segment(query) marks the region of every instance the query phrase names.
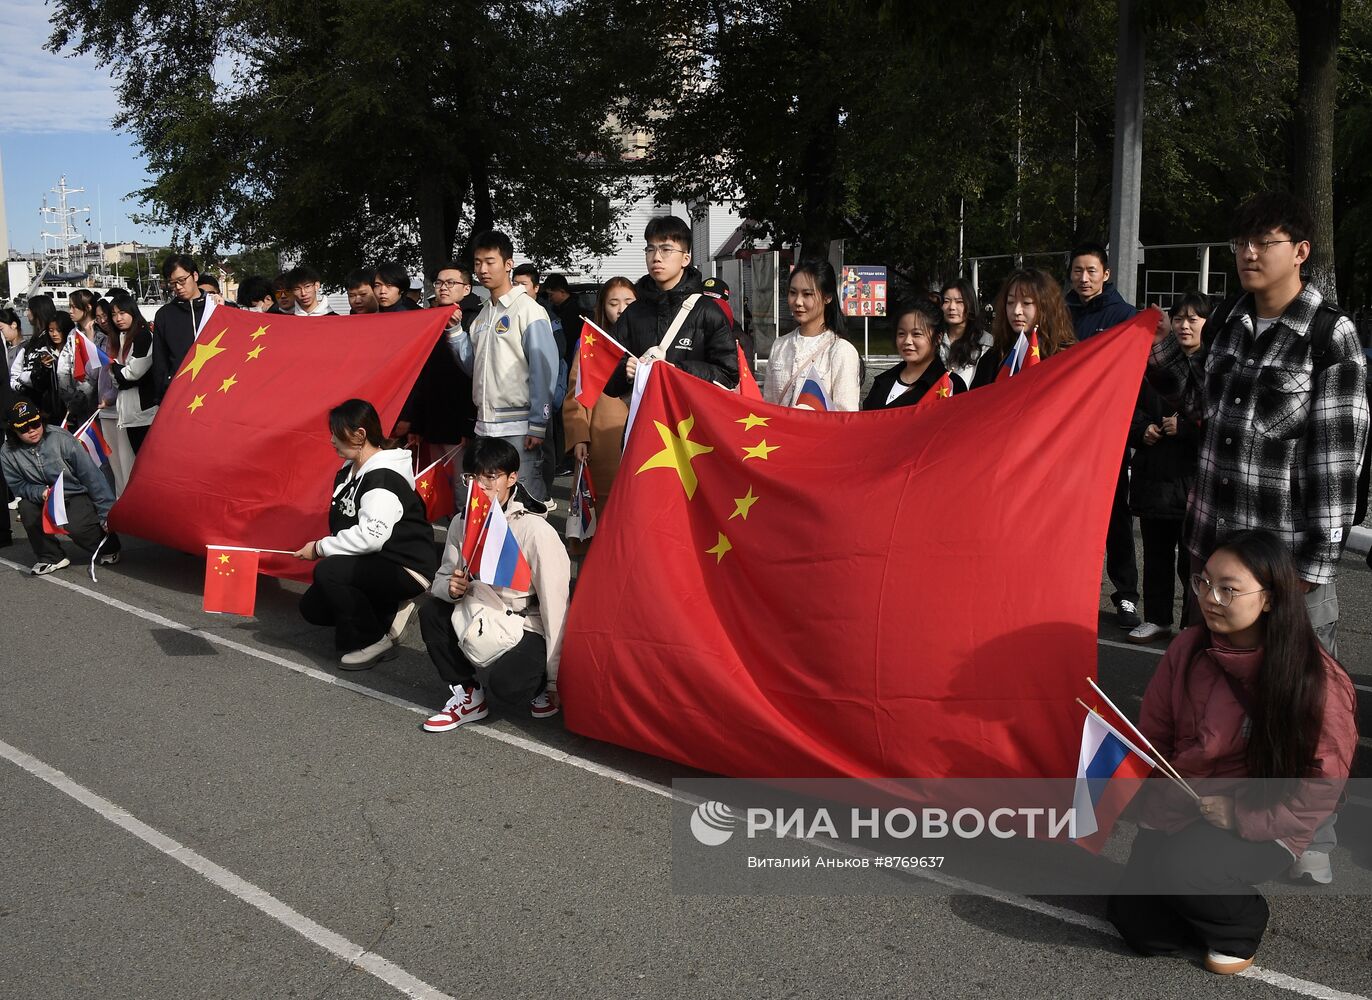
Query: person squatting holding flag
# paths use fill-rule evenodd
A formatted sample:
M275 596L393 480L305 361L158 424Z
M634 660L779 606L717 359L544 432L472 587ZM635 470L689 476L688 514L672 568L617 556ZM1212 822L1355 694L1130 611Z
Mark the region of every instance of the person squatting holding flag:
M438 562L425 506L415 491L411 452L404 449L384 449L380 418L372 403L352 398L329 411L331 444L345 463L336 475L329 513L330 536L309 542L293 554L301 560L320 560L314 571L313 583L300 600L301 615L311 624L336 627L335 640L343 669L362 670L395 655L394 646L408 620L412 600L423 592Z
M1358 740L1355 695L1350 676L1320 644L1312 627L1294 557L1273 533L1251 529L1230 536L1192 578L1204 623L1184 630L1169 647L1144 696L1138 728L1179 775L1195 784L1197 801L1168 781L1149 780L1133 803L1139 827L1118 895L1110 897L1107 914L1129 946L1144 954L1164 954L1197 944L1206 949L1205 968L1220 974L1234 974L1250 967L1268 922L1269 906L1254 886L1285 874L1338 804Z
M555 529L546 522L542 504L532 500L519 482L520 454L511 443L501 438L478 437L462 456L468 492L462 516L451 524L443 559L431 586L431 596L419 608L420 631L431 661L453 694L442 710L421 724L426 732L444 732L488 717L488 699L519 709L527 708L536 719L558 714L557 675L569 595L570 560Z
M7 414L8 433L0 457L0 467L9 490L19 499L19 515L37 559L29 574L46 575L71 565L56 537L44 526L44 506L55 495L61 499L53 528L63 528L77 545L97 555L100 565L112 565L120 560L120 543L117 536L107 532L106 522L115 497L103 472L71 434L55 426L45 426L39 409L26 399L14 403Z

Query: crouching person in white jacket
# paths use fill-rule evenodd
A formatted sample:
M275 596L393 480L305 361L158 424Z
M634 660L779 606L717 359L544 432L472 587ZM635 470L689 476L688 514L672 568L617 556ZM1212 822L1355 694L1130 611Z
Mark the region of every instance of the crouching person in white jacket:
M449 542L427 598L418 611L423 642L440 676L453 694L443 709L421 725L428 732L444 732L487 717L491 701L519 710L527 708L536 719L558 714L557 675L569 595L570 561L558 532L546 522L542 503L533 501L518 482L521 456L509 442L498 438L478 437L463 454L464 480L475 492L482 490L501 506L513 537L529 566L531 582L528 591L490 586L476 579L461 554L469 505L449 528Z
M335 638L343 669L361 670L394 656L399 607L424 593L438 560L425 505L415 492L411 452L401 449L383 449L380 417L370 402L353 398L329 411L331 443L345 463L336 476L329 514L330 535L308 543L294 554L299 559L320 560L314 571L313 584L301 598L300 613L310 624L335 627Z

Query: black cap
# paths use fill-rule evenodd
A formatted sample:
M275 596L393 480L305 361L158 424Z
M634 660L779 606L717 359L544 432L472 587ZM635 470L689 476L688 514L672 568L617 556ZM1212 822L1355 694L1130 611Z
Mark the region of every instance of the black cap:
M42 414L37 407L27 400L20 400L12 405L8 414L9 425L17 431L30 429L32 425L42 423Z
M703 292L714 297L728 300L730 296L730 289L728 284L723 279L716 277L709 277L703 283Z

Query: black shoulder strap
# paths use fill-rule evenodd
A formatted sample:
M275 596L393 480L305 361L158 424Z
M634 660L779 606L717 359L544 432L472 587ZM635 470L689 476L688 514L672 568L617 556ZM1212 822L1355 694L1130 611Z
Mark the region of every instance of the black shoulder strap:
M1337 305L1324 300L1318 307L1311 325L1311 349L1313 365L1316 371L1326 367L1325 359L1327 358L1332 341L1333 334L1338 322L1345 314Z

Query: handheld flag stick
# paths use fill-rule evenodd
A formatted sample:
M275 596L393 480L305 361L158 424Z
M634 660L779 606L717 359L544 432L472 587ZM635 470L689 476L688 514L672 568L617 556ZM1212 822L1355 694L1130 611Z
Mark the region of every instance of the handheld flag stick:
M1195 800L1199 798L1191 788L1173 772L1169 765L1162 767L1162 774L1183 790ZM1082 699L1076 698L1077 703L1087 710L1089 713L1094 714L1103 719L1095 709L1087 705ZM1157 752L1150 746L1149 748L1155 756Z
M627 351L628 350L591 319L583 316L583 322L591 327L611 344L626 354L631 353Z
M1136 727L1128 719L1091 678L1087 677L1087 682L1090 686L1110 707L1119 717L1129 724L1132 733L1153 756L1160 766L1183 787L1197 802L1200 797Z
M207 544L205 548L213 548L217 550L230 551L234 551L253 552L275 554L294 555L294 551L252 547L245 547Z
M415 479L419 479L439 465L446 461L461 449L461 444L452 448L435 461L428 466L416 473Z

